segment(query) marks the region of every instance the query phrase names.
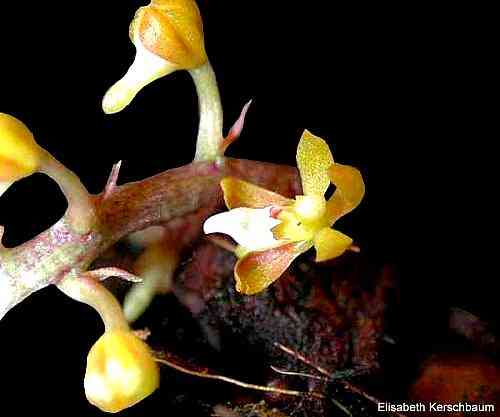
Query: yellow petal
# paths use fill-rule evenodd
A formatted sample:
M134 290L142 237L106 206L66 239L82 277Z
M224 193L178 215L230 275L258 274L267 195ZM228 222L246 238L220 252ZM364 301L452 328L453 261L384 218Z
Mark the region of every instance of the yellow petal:
M302 242L298 243L291 243L263 251L250 253L238 261L235 267L236 290L246 295L252 295L261 292L279 278L286 270L295 258L312 246L307 243Z
M140 40L147 50L184 69L190 69L198 67L207 62L207 58L204 45L203 24L199 10L194 0L153 0L149 6L142 7L138 10L130 28L131 38L135 40L135 34L139 35Z
M224 195L224 199L227 207L230 209L241 207L258 208L262 208L270 206L283 206L291 204L293 200L287 198L258 186L236 178L234 177L227 177L221 180L221 185Z
M305 195L324 195L330 183L328 175L328 168L334 163L332 154L327 143L322 139L305 130L300 140L297 151L297 165L301 176L303 191Z
M317 253L315 261L320 262L332 259L341 255L352 245L352 239L339 231L328 228L323 228L314 236L314 245Z
M141 340L129 331L111 331L105 333L92 347L87 358L87 366L84 383L85 391L88 401L102 410L106 412L116 413L139 402L156 390L159 384L159 369L147 345Z
M359 170L353 167L336 163L330 167L328 171L331 181L336 187L335 192L327 203L327 216L330 225L344 215L348 213L358 206L362 200L365 192L365 185L361 174Z
M14 181L29 175L36 171L40 164L42 157L42 149L37 145L31 132L21 121L7 114L0 113L0 181L6 183Z

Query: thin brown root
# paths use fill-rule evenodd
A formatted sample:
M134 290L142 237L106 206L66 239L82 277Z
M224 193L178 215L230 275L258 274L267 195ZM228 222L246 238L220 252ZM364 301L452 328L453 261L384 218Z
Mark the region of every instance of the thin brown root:
M228 377L222 375L210 374L207 370L197 371L190 369L165 359L155 358L156 361L180 372L202 378L218 380L233 384L243 388L268 392L286 395L304 397L310 397L318 399L326 399L322 394L314 392L303 392L294 390L290 390L278 388L247 383Z
M281 374L293 376L297 376L320 380L326 382L330 381L331 379L332 378L325 377L304 373L292 371L288 371L280 369L274 366L271 366L271 369L276 372ZM350 416L352 416L352 415L349 410L338 401L331 397L329 399L340 409L345 413Z
M302 377L319 380L327 382L331 380L329 378L316 375L298 372L294 371L284 370L274 366L269 367L274 371L280 374L292 376L297 376Z
M330 380L331 378L331 372L330 372L323 368L315 364L303 355L279 343L274 343L274 345L286 353L298 359L307 365L313 368L319 372L321 374L325 376Z
M275 346L290 355L301 361L305 364L313 368L326 377L330 380L336 379L332 377L333 373L315 364L310 360L303 355L299 353L288 347L278 343L275 343ZM364 398L377 405L382 402L377 398L365 392L365 391L358 387L345 380L340 380L340 383L342 383L346 389L359 395L363 396ZM392 412L390 413L398 417L407 417L406 415L396 412Z

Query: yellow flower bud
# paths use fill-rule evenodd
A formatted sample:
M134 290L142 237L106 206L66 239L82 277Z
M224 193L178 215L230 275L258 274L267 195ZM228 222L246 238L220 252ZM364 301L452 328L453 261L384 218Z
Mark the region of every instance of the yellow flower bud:
M154 392L159 387L159 369L147 345L130 331L122 330L113 330L105 333L92 347L87 358L87 366L84 383L85 391L88 401L105 412L115 413L123 410L139 402Z
M144 48L183 69L190 69L198 67L207 62L207 58L204 45L203 24L199 10L194 0L152 0L150 4L139 9L130 27L130 35L133 42L137 43L137 36Z
M42 149L37 145L31 132L22 122L12 116L0 112L0 190L7 187L8 184L34 173L39 167L42 156Z
M177 70L190 70L203 65L208 61L205 50L201 15L194 0L153 0L150 5L139 8L130 26L130 37L136 48L136 55L134 61L123 78L116 83L106 92L102 103L103 111L107 114L117 113L122 110L129 104L142 88L154 81Z

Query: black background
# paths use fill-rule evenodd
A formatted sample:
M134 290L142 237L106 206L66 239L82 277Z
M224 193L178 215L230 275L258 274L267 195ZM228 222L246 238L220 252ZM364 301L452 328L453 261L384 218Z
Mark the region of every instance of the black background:
M495 281L498 275L485 267L495 248L485 238L493 233L492 208L496 188L491 185L494 173L493 135L493 106L491 55L487 11L429 6L366 5L316 1L302 2L198 1L204 17L207 50L219 80L227 130L237 117L244 102L254 98L241 139L229 149L229 156L294 164L296 145L304 127L328 140L338 161L360 167L366 179L367 194L363 205L339 224L339 229L354 237L372 259L396 264L407 295L408 330L422 335L440 311L454 305L464 307L490 320L497 320ZM101 192L113 163L123 160L120 182L135 180L190 162L194 153L197 116L196 96L189 74L181 72L148 86L124 112L109 117L103 114L99 104L106 89L122 76L133 59L134 49L128 38L128 25L140 1L89 1L82 3L50 2L10 2L1 8L0 111L20 117L32 130L39 142L79 175L92 193ZM32 296L0 322L0 400L3 408L11 405L27 412L101 415L87 404L83 395L84 357L102 330L94 312L70 300L51 287ZM5 246L22 243L53 224L65 211L65 200L49 179L36 175L17 184L0 200L0 223L6 226ZM125 415L140 415L145 410L139 406Z

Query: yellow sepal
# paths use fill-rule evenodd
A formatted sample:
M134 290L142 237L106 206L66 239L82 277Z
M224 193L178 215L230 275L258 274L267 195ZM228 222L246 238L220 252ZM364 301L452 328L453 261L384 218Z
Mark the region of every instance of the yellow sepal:
M281 276L286 270L297 256L309 249L311 246L307 243L302 242L298 243L291 243L263 251L249 253L237 262L235 268L236 290L246 295L252 295L260 292L264 290Z
M328 169L334 162L332 154L327 143L321 138L310 133L309 131L305 130L300 140L297 151L297 165L300 173L304 195L319 195L323 197L331 181L328 175Z
M225 177L220 184L223 191L225 203L228 208L231 209L242 207L257 208L262 208L270 206L284 206L289 205L294 201L292 200L258 186L234 177Z
M317 253L315 261L320 262L335 258L343 254L352 244L353 240L349 237L339 231L324 227L314 236L314 245Z

